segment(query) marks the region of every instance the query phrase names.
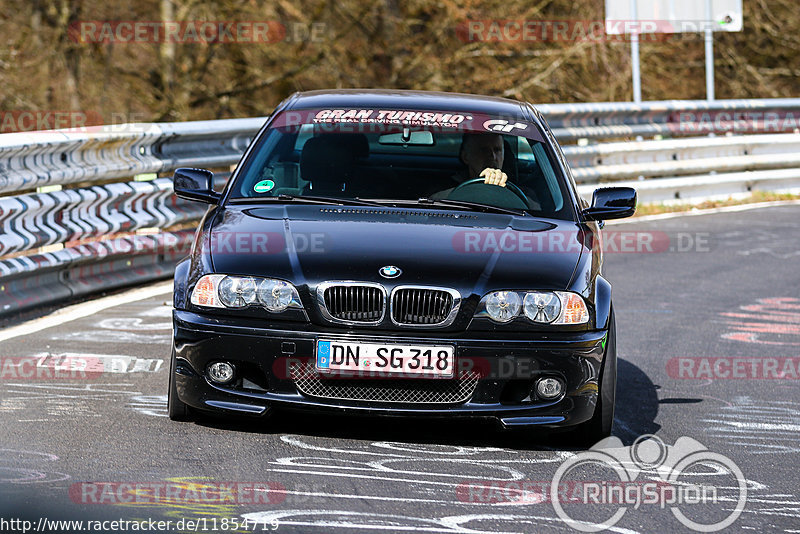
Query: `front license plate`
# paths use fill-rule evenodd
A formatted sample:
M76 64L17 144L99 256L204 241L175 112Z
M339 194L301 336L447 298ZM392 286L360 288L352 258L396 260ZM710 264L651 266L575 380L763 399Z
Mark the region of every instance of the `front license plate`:
M339 374L349 376L362 376L399 375L415 377L442 378L452 378L454 374L454 347L450 345L397 345L325 340L318 340L316 346L316 368L321 373Z

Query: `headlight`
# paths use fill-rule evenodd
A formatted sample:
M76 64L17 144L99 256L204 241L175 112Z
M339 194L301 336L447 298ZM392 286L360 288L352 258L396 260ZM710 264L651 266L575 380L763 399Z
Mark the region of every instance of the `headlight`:
M518 294L512 291L498 291L489 294L486 300L486 311L493 320L504 323L513 320L519 313L521 305L521 300Z
M572 325L588 323L590 319L590 315L586 302L579 294L565 291L531 291L494 291L484 296L479 307L478 316L489 316L494 322L508 323L522 313L529 321L539 324Z
M551 323L558 318L562 308L561 302L558 296L552 292L529 292L525 294L523 302L523 308L525 316L532 321L539 323Z
M294 299L296 294L294 287L286 282L278 280L266 279L259 284L258 291L258 299L265 308L273 312L281 312L287 309Z
M251 277L242 277L226 276L219 284L218 289L218 293L220 300L225 307L238 308L245 307L256 301L256 283Z
M282 312L291 307L302 308L298 292L292 284L281 280L267 279L256 277L244 277L220 274L204 275L194 287L191 297L191 303L197 306L216 308L242 308L255 304L259 304L271 312L277 313Z

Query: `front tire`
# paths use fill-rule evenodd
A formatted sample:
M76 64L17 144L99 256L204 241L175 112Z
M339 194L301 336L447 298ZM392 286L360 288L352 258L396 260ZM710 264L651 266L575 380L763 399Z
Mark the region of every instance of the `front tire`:
M577 437L583 444L592 445L611 435L614 417L617 375L616 336L615 318L613 308L609 320L608 337L605 354L598 381L598 389L597 402L594 414L590 420L577 426L575 432Z
M173 345L170 362L168 396L168 415L171 420L176 421L188 421L192 419L191 409L186 403L182 402L178 396L176 378L176 353Z

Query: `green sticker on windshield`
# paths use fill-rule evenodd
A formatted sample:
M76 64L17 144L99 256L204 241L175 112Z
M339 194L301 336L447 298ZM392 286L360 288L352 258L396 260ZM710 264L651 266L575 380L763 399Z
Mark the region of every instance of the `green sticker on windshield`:
M273 189L275 185L274 181L270 180L264 180L255 184L254 191L258 193L264 193L268 192Z

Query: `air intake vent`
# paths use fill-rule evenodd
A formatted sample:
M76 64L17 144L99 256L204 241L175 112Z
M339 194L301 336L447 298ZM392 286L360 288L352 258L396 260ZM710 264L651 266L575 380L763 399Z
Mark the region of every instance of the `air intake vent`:
M391 312L393 321L398 325L421 326L440 326L452 323L455 317L460 300L460 296L456 291L449 289L404 286L396 288L392 293Z
M403 210L359 208L321 208L320 213L350 214L355 215L399 216L404 217L416 216L418 217L456 219L477 219L477 216L460 213L408 210Z
M476 372L466 372L456 379L359 379L325 378L317 374L312 364L307 366L291 366L291 376L299 392L305 396L318 398L347 401L359 401L372 403L435 404L459 404L467 401L472 397L481 376Z
M363 324L376 324L382 320L386 304L385 291L379 284L355 283L327 283L320 286L318 293L321 297L322 311L329 319L340 322Z

